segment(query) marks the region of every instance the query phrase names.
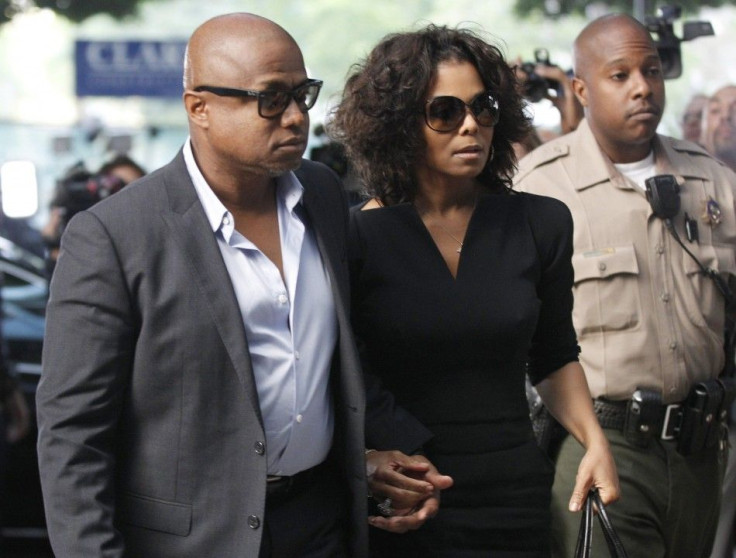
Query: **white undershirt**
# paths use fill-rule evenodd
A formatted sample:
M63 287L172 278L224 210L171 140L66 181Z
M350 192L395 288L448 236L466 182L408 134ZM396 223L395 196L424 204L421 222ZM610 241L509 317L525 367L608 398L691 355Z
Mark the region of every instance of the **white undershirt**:
M645 184L645 180L655 175L656 171L654 156L654 152L650 151L648 155L642 160L630 163L614 164L615 168L623 175L637 185L642 191L646 191Z

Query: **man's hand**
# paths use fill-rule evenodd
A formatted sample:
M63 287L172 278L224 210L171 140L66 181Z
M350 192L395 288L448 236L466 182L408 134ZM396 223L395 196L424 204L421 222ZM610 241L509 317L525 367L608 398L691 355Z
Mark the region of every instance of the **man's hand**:
M431 462L423 455L408 456L398 451L376 451L366 454L366 463L369 487L372 495L379 500L384 499L384 504L388 503L387 507L392 509L391 517L369 516L369 523L374 526L391 532L400 533L419 528L428 519L434 516L439 509L440 491L452 486L453 482L451 477L440 474Z

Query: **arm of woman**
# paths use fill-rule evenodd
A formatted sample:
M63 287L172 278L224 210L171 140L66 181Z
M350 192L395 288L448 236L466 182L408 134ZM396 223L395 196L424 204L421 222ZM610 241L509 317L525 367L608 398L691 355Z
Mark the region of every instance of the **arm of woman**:
M569 504L569 509L574 512L580 510L587 494L591 487L596 486L605 505L619 499L620 490L618 477L614 460L607 440L594 412L591 397L583 369L579 362L573 360L552 373L535 386L543 401L551 413L586 450L578 469L575 486Z

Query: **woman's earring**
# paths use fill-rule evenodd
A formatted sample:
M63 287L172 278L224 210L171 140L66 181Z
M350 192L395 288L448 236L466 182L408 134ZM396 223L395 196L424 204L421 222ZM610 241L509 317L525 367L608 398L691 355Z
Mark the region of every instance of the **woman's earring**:
M492 143L491 145L491 149L489 159L488 158L488 163L490 163L493 161L495 154L495 149Z

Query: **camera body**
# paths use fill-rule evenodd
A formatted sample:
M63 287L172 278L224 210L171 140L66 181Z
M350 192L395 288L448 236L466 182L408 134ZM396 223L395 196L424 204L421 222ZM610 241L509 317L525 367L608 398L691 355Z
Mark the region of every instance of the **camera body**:
M674 22L681 17L682 10L679 6L667 5L659 8L657 16L646 16L645 21L648 30L657 36L656 45L662 64L663 79L674 79L680 77L682 72L681 42L690 40L703 36L714 35L714 31L711 23L706 21L687 21L683 23L683 35L681 39L674 34Z
M538 102L546 97L548 90L552 90L556 91L558 95L561 94L561 85L558 81L544 78L535 72L536 65L540 64L548 66L552 66L549 59L549 51L545 48L538 48L534 50L535 58L535 62L525 62L520 65L521 70L525 73L527 77L523 87L523 94L524 98L533 103Z
M71 167L57 183L54 197L51 202L51 207L59 210L59 221L56 233L45 237L46 243L50 246L58 245L58 241L71 218L77 213L87 209L103 199L119 191L125 184L124 180L113 174L94 174L87 170L84 164L80 162Z

